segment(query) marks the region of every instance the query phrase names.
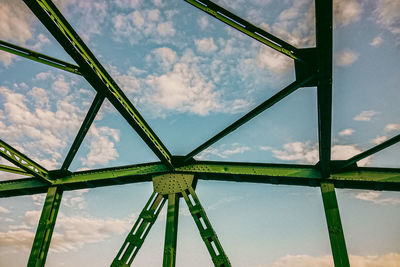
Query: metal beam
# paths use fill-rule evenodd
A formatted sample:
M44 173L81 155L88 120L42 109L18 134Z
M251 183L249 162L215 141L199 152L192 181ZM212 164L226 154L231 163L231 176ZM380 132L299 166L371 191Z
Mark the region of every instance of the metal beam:
M0 155L17 166L34 176L47 181L51 183L47 170L20 152L13 148L2 140L0 140Z
M33 243L31 253L28 262L28 267L41 267L45 266L45 262L50 245L52 235L56 221L57 216L61 201L63 192L61 188L53 186L49 188L36 232L35 238Z
M101 93L97 93L95 98L92 103L85 118L73 143L65 159L61 168L64 171L68 169L80 146L87 133L99 110L104 100L105 96Z
M329 177L330 173L331 147L331 132L332 110L332 27L332 0L316 0L315 3L316 25L316 46L318 55L317 60L317 71L318 75L317 79L318 125L319 149L319 165L323 177Z
M259 105L236 121L214 136L202 144L184 157L183 162L188 162L196 155L222 138L238 128L247 122L267 109L271 107L287 96L292 93L303 85L312 80L314 76L312 76L300 81L296 81L290 84L280 91Z
M199 162L189 165L177 168L174 173L186 174L194 174L198 179L234 182L259 183L288 185L311 186L319 186L322 181L334 183L336 188L396 191L400 191L400 169L358 167L352 170L333 174L327 179L321 177L320 171L313 166L307 165L268 164L233 163L227 162ZM151 181L153 175L170 173L163 163L149 163L116 168L102 169L91 171L76 172L71 174L54 180L53 185L62 186L64 190L72 190L143 182L147 182ZM43 181L33 178L26 178L22 179L4 181L0 182L0 197L6 197L42 193L46 191L50 185Z
M23 170L19 168L5 165L0 165L0 171L8 172L22 175L29 176L30 176L30 173L28 173Z
M55 58L45 55L41 53L30 50L13 44L0 40L0 50L7 52L38 62L69 72L80 75L82 75L80 72L79 67L75 65Z
M215 267L230 267L231 265L230 261L225 253L219 240L196 194L193 188L190 186L187 190L183 191L182 194L198 229L203 240L211 257Z
M344 169L357 162L380 151L399 142L400 140L400 134L398 134L398 135L392 138L391 138L380 144L361 153L360 153L345 161L339 166L338 170Z
M177 193L173 193L168 195L168 205L166 222L165 237L164 250L163 263L163 267L175 267L176 259L176 253L177 239L178 227L179 205L179 197Z
M165 202L165 198L161 195L155 192L153 193L140 214L135 223L132 229L126 238L121 248L112 262L111 267L127 267L131 265L135 257L143 244L145 239L155 222Z
M62 15L53 3L49 0L23 0L27 5L55 38L63 47L68 54L76 61L81 68L81 71L86 80L98 91L104 93L108 99L140 136L161 161L170 168L172 168L171 154L156 135L123 92L81 39L71 26Z
M186 0L184 1L192 5L214 17L228 25L238 30L252 38L258 41L291 58L300 61L305 61L302 57L298 52L297 48L284 41L260 28L257 27L243 19L230 12L218 5L208 0Z
M343 231L340 216L338 205L335 192L335 186L331 183L321 183L321 192L323 201L327 224L330 240L332 252L334 260L335 267L350 267L346 245Z

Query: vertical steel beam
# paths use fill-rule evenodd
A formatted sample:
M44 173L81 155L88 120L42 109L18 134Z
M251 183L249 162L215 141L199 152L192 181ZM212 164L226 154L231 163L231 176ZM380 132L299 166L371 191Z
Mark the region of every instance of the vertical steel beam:
M334 263L336 267L350 267L346 245L344 235L341 222L340 216L334 185L331 183L321 183L321 190L325 213L330 240Z
M50 187L48 191L35 236L30 256L28 262L28 267L44 267L46 259L51 240L52 235L56 221L57 216L61 201L63 190L59 187Z
M315 0L316 26L316 45L318 56L317 64L318 66L317 71L318 75L317 80L318 122L319 146L319 166L321 170L322 177L325 178L329 177L330 173L331 139L332 103L332 32L332 0Z
M168 206L166 223L165 238L164 248L163 267L175 267L176 257L177 236L178 228L179 203L178 194L174 193L168 195Z

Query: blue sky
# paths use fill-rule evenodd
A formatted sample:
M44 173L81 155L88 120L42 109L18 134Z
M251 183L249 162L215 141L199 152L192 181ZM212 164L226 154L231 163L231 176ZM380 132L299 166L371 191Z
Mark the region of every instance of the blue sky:
M152 0L85 1L66 0L55 3L171 152L175 155L184 155L294 80L293 61L256 42L182 1ZM334 41L332 159L346 159L398 134L400 130L399 112L400 2L396 0L334 1ZM200 181L197 188L198 195L233 265L250 267L311 266L333 266L320 193L317 188L227 183ZM5 53L0 51L0 137L48 169L56 169L60 167L96 93L83 78ZM135 184L70 192L65 192L46 266L108 266L152 191L151 184ZM302 88L195 157L204 160L314 164L318 161L316 95L316 88ZM400 266L400 196L398 192L375 192L356 190L336 190L352 266ZM106 100L71 166L72 171L148 162L159 160ZM314 7L311 0L284 0L230 1L220 0L218 4L297 47L315 46ZM0 199L0 266L25 266L33 238L44 195ZM74 62L21 1L0 0L0 39L26 47L70 62ZM205 247L182 201L180 215L177 266L213 266ZM161 266L165 218L163 211L132 266ZM400 148L398 144L360 162L358 166L400 167ZM1 173L0 180L15 179L20 177Z

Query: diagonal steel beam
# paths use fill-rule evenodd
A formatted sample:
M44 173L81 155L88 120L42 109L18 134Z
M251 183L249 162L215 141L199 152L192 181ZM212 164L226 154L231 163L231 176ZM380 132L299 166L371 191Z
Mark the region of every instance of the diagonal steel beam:
M68 169L80 146L87 133L99 110L105 98L103 94L99 93L97 93L95 98L92 103L87 114L71 147L65 159L61 168L64 171Z
M223 22L228 25L236 29L258 41L270 47L279 52L296 60L301 61L306 61L298 52L297 48L284 41L260 28L257 27L243 19L230 12L222 7L208 0L185 0L185 1L203 11Z
M76 61L81 68L81 71L85 78L96 90L105 94L105 95L115 107L163 163L172 168L171 154L163 144L126 96L100 63L91 52L71 26L62 15L53 3L49 0L23 0L27 5L72 58Z
M321 183L321 192L327 224L331 246L335 267L350 267L348 255L341 221L340 216L339 209L334 186L332 183Z
M386 148L399 142L400 142L400 134L398 134L398 135L394 137L389 139L378 145L363 152L356 155L342 163L336 171L343 169L361 160L378 152Z
M51 181L47 170L20 152L13 148L2 140L0 140L0 155L6 159L22 169L28 173L34 176L44 180L48 182L52 182Z
M73 64L54 58L41 53L30 50L4 41L0 40L0 50L7 52L38 62L57 68L66 71L76 74L81 75L79 67Z
M312 80L314 76L312 76L300 81L296 81L292 83L268 99L246 114L236 121L214 136L205 142L188 154L183 158L183 162L188 162L196 155L216 142L250 120L275 104L308 82Z
M319 150L319 165L323 177L329 177L330 173L331 147L331 132L332 110L332 27L332 0L316 0L315 4L316 20L316 46L318 55L317 60L318 69L317 70L318 75L317 80L318 124Z
M30 174L23 170L19 168L5 165L0 165L0 171L8 172L17 174L29 176Z

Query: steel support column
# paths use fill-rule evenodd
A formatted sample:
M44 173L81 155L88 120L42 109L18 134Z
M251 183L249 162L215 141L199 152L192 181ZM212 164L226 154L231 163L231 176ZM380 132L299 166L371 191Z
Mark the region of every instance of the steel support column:
M165 237L164 250L163 267L174 267L176 262L176 254L177 238L178 226L179 204L179 198L178 194L174 193L168 195L168 205L166 222Z
M57 216L61 201L63 192L61 188L53 186L49 188L39 222L37 229L28 263L28 267L41 267L45 265L47 255L51 240L52 235L56 221Z
M316 0L315 3L316 25L316 46L318 55L317 58L317 71L318 75L317 80L318 126L319 148L319 165L323 179L330 176L331 145L332 97L332 26L332 0Z
M334 260L335 267L349 267L349 261L345 241L344 235L342 227L338 205L334 185L331 183L321 183L321 190L325 213L330 240L332 252Z

